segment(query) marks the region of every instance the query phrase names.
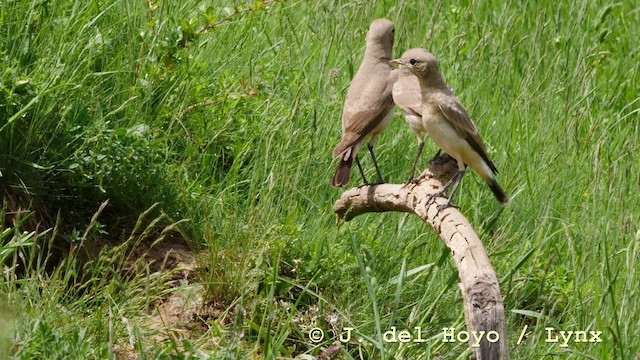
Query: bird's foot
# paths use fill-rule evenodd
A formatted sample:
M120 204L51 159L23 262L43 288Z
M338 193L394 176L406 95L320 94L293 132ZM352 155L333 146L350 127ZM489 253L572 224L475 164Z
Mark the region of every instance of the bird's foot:
M423 180L427 178L427 173L424 173L418 176L419 177L414 178L414 182L417 184L418 184L423 181Z
M451 207L459 209L459 207L451 201L453 199L449 198L448 198L446 203L438 205L437 204L437 208L439 212L444 210L447 208ZM440 197L444 197L444 194L446 189L443 189L429 196L427 203L430 204L431 202L435 202L436 198Z
M414 187L420 184L427 176L426 174L422 174L417 177L410 177L407 181L402 187L403 189L409 187L409 185L413 185Z
M438 205L437 207L439 211L442 211L450 207L452 207L458 209L460 208L449 200L444 204Z
M453 207L458 209L460 208L451 201L453 200L451 196L450 195L447 199L446 203L438 205L437 204L437 208L439 212L445 210L446 208ZM446 189L445 187L429 196L429 198L428 203L435 202L435 199L439 197L444 197Z
M403 189L407 188L411 185L415 186L417 183L416 178L412 177L410 177L405 183L402 187L401 189Z
M427 204L428 202L428 204L435 201L436 198L441 197L444 195L446 189L444 188L428 196Z

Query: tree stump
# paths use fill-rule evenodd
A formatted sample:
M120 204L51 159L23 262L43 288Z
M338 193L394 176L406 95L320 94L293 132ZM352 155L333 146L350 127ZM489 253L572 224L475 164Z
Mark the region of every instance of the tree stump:
M434 159L415 184L405 186L398 184L367 185L345 191L333 206L338 218L348 221L363 213L395 211L415 214L432 227L451 252L461 280L460 287L463 298L465 319L469 336L469 344L474 351L476 360L509 359L508 336L506 332L506 320L497 277L481 241L464 215L455 206L441 210L437 207L447 202L445 197L430 198L457 172L457 164L447 155ZM478 337L482 336L479 347L473 333Z

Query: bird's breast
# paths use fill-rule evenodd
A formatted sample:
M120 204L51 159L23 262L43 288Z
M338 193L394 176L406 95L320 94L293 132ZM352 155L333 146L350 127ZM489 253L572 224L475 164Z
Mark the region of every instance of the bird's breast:
M447 122L439 108L435 107L428 103L425 103L423 107L422 121L424 127L428 132L428 128L432 128L436 127L443 122Z
M435 144L439 146L444 151L451 155L452 152L456 152L454 149L458 147L463 139L459 137L453 126L448 121L440 111L439 109L428 104L425 104L423 108L423 115L422 120L425 131Z

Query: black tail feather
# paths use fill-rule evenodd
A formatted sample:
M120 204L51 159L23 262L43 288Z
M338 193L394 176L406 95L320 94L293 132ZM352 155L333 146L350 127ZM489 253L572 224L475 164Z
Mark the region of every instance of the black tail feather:
M499 202L504 204L508 202L508 198L507 196L499 185L496 180L492 179L489 182L489 186L491 190Z
M346 185L349 181L351 169L353 161L353 157L350 157L346 160L341 160L338 166L332 181L332 187L340 187Z

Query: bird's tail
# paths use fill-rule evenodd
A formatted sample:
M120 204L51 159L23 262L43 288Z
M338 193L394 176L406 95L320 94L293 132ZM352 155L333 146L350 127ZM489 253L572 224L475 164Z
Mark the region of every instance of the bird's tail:
M349 180L351 169L353 161L353 157L349 156L346 160L342 158L337 168L334 176L332 182L332 187L339 187L343 186L347 184Z
M508 198L507 196L499 185L495 179L491 179L487 182L491 190L499 202L504 204L508 202Z

